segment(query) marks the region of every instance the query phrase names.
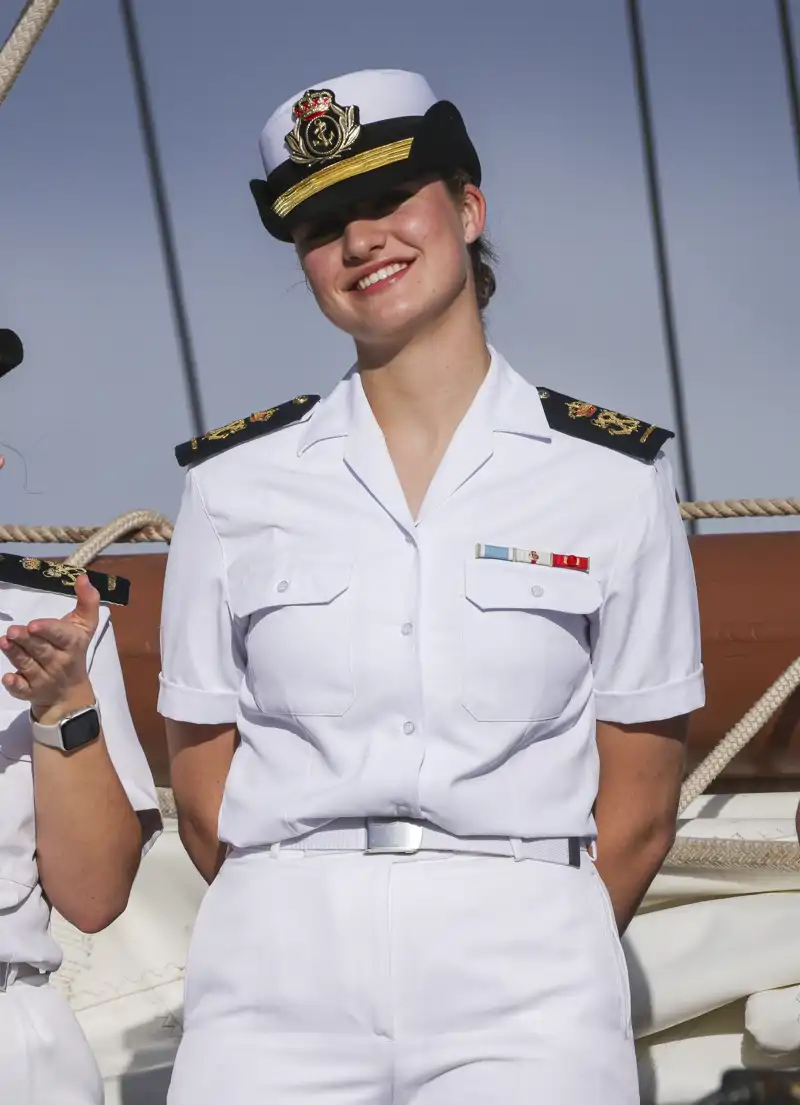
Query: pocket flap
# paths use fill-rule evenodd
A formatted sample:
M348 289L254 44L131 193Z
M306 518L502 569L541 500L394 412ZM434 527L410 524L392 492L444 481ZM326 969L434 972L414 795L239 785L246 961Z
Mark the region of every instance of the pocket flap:
M291 563L258 565L252 563L232 566L229 578L229 590L234 614L239 617L245 617L259 610L287 606L325 604L333 601L349 587L353 562L320 560L296 560Z
M602 594L598 583L586 575L571 570L486 559L475 559L466 562L465 594L467 598L482 610L545 610L576 614L589 614L598 609L602 601Z

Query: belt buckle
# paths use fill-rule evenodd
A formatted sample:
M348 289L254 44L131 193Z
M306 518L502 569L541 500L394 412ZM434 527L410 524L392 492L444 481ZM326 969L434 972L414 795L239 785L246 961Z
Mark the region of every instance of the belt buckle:
M414 854L421 848L423 836L423 825L407 820L383 818L366 818L367 844L364 854Z

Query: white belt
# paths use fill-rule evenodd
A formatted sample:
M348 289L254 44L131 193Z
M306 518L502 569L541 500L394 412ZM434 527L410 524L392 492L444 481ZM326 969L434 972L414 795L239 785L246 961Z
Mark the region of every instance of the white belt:
M531 839L492 837L459 837L424 821L381 818L362 819L340 819L302 836L273 845L273 850L334 851L354 851L366 854L413 854L421 850L468 853L482 855L504 856L516 859L533 859L579 867L581 850L586 848L586 842L580 838L545 838Z
M50 975L28 964L18 963L0 962L0 993L4 992L15 983L20 982L35 985L41 985L46 984Z

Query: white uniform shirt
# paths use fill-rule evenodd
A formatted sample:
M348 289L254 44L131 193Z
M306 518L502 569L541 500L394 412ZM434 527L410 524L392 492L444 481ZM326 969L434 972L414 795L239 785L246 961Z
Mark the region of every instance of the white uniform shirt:
M14 699L0 683L0 962L21 962L56 971L62 961L61 951L49 932L49 907L43 897L35 855L35 822L32 759L32 737L27 703ZM113 764L135 811L159 809L152 776L131 720L108 609L101 606L99 626L88 651L87 662L90 679L101 711L104 737ZM4 633L13 624L24 625L36 618L61 618L75 608L75 598L0 583L0 633ZM0 653L0 676L14 669L5 654ZM144 845L148 848L158 834L154 833Z
M220 839L238 847L258 846L298 835L337 817L423 817L458 835L594 836L592 809L599 781L594 721L647 722L690 712L704 703L697 605L692 565L668 461L644 462L550 429L538 393L493 350L490 371L455 435L414 521L357 373L352 372L299 423L232 448L190 470L169 556L162 621L161 714L190 723L236 723L241 737L226 784L219 825ZM475 558L477 542L591 557L588 572Z

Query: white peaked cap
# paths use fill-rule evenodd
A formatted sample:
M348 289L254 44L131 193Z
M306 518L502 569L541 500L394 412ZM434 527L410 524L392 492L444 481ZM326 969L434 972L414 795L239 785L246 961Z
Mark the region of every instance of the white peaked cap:
M366 70L315 83L300 90L279 107L270 117L261 134L259 145L266 175L288 159L289 155L285 140L286 136L294 127L293 107L309 88L331 90L339 104L358 106L361 125L400 117L424 115L437 99L426 80L419 74L398 70Z

